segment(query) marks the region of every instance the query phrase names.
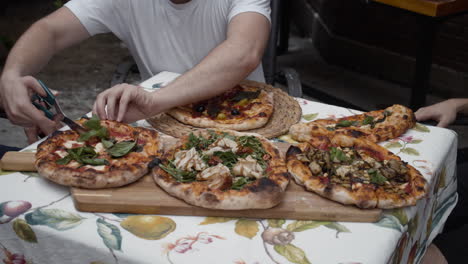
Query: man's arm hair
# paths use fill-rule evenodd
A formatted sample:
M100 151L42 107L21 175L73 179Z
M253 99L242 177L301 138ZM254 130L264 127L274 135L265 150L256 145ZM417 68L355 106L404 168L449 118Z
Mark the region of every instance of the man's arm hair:
M270 24L268 19L264 16L258 13L252 12L246 12L237 15L232 18L228 26L227 39L211 51L200 63L168 85L154 93L157 98L158 105L155 105L155 112L160 112L176 106L190 103L213 97L233 87L248 76L261 62L265 47L268 40L270 29Z
M19 39L11 50L4 68L4 75L12 74L22 76L35 74L40 71L53 55L66 48L82 41L89 37L90 35L75 15L67 7L62 7L53 13L33 24Z

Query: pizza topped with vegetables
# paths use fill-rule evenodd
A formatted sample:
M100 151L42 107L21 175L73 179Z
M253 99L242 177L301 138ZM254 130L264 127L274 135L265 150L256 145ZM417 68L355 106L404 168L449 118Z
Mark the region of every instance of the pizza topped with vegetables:
M36 166L40 175L62 185L87 188L102 188L122 186L135 181L148 172L148 164L161 152L158 133L153 130L135 127L113 121L105 120L100 121L96 116L88 120L81 120L80 123L89 130L81 135L71 130L55 132L52 136L38 146L38 150L36 154Z
M382 110L373 111L357 115L350 116L338 119L321 119L306 123L301 123L291 126L290 131L291 136L296 140L301 141L309 141L318 136L330 136L336 134L343 134L358 138L365 138L374 142L379 142L395 138L399 136L415 125L415 118L412 110L401 105L394 105Z
M175 108L168 111L169 114L180 122L197 127L208 128L218 128L238 130L248 130L258 128L264 126L268 121L273 113L273 93L261 89L250 84L255 82L244 82L224 93L213 98L203 101Z
M345 135L337 135L331 138L322 140L320 144L310 143L301 143L296 146L291 146L287 152L287 166L288 170L298 184L303 185L307 189L332 200L345 204L353 204L362 208L392 208L415 205L417 200L425 196L427 189L427 182L417 170L386 149L366 139L358 139Z
M183 200L190 204L213 209L225 209L234 210L260 208L271 208L280 202L289 181L287 170L284 162L275 146L266 139L257 134L249 134L226 130L200 130L181 139L180 143L168 150L157 164L151 164L153 177L158 185L170 194Z

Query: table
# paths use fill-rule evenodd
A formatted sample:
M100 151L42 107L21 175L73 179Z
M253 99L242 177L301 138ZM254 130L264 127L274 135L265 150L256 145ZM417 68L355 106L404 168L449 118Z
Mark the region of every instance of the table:
M53 183L41 178L35 173L1 172L0 181L0 257L6 263L27 263L14 261L26 260L30 263L90 264L133 263L285 263L419 263L427 247L439 232L457 201L455 169L457 142L457 136L452 130L418 125L399 138L382 144L421 171L430 184L430 195L418 202L417 206L387 211L378 223L367 223L300 221L281 219L274 220L156 215L142 215L86 213L76 211L68 188ZM338 117L354 114L354 110L298 99L304 113L302 121L309 121L317 118ZM145 88L160 87L177 75L169 73L162 73L143 83ZM24 151L34 151L38 143L28 146ZM275 140L291 140L287 135ZM138 125L147 126L146 121L138 121Z

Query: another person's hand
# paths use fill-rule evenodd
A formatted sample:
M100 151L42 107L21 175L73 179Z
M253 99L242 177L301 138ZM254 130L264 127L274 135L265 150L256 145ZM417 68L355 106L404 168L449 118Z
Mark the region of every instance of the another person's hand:
M429 106L418 109L415 113L416 119L419 121L429 120L434 120L438 121L437 127L446 127L453 122L456 118L458 110L459 105L454 101L456 99L451 99Z
M145 91L142 87L126 84L119 84L103 92L98 95L93 107L93 114L97 114L102 119L115 120L121 122L125 122L129 123L149 117L159 112L160 107L159 106L155 99L155 93Z
M40 130L46 134L49 134L56 130L57 124L53 121L49 120L44 114L44 113L33 106L30 100L32 94L35 93L45 96L47 95L36 79L30 76L23 77L17 76L12 77L6 76L2 76L0 83L0 97L2 101L3 108L6 112L7 116L11 123L28 128L38 126Z

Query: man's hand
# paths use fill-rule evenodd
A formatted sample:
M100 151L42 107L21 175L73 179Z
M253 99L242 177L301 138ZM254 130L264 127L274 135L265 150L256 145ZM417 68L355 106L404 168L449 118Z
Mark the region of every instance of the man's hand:
M457 104L450 99L430 106L418 109L415 113L416 119L419 121L429 120L429 119L438 121L438 127L446 127L456 119L458 108Z
M43 112L33 106L30 99L33 93L36 93L45 96L47 95L36 79L30 76L22 77L17 76L13 77L3 76L0 82L0 91L3 108L7 114L8 119L14 124L26 127L38 126L40 130L46 134L49 134L55 131L57 124L46 117Z
M97 114L102 119L115 120L121 122L125 122L129 123L149 117L161 111L161 104L158 103L155 96L156 92L151 93L146 91L141 87L127 84L119 84L103 92L98 95L93 107L93 114Z

